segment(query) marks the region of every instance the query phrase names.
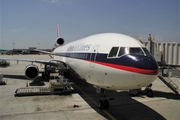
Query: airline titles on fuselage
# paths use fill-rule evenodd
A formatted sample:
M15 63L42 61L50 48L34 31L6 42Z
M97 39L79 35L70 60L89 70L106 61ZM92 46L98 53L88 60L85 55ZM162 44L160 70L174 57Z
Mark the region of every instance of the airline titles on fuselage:
M66 49L68 50L66 51L89 51L89 50L91 46L91 44L87 44L81 43L76 45L72 45Z

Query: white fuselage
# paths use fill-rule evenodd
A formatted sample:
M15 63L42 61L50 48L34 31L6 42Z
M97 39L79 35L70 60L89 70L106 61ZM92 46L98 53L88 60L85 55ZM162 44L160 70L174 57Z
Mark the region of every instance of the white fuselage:
M106 89L115 90L126 89L128 90L133 89L137 89L145 86L153 82L157 78L157 74L158 68L156 68L157 65L153 58L150 60L148 59L152 56L149 56L144 53L141 59L141 55L125 54L119 56L120 49L123 47L129 51L131 51L130 47L131 48L138 48L142 50L144 47L139 41L135 39L125 35L114 33L106 33L100 34L95 35L79 40L75 41L59 47L55 49L53 53L54 55L54 60L58 60L64 62L89 83L96 86ZM109 56L110 52L113 47L115 47L119 50L117 50L116 56ZM145 63L152 64L156 67L152 69L148 67L143 68L141 64L147 64Z

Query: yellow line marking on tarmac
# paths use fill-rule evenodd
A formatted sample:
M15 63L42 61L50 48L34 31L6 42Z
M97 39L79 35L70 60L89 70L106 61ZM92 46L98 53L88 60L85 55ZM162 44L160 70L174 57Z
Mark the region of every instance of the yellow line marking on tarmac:
M98 107L98 103L95 101L88 95L76 85L74 84L76 88L82 92L86 97ZM104 110L102 110L110 119L115 120L116 120L108 111Z

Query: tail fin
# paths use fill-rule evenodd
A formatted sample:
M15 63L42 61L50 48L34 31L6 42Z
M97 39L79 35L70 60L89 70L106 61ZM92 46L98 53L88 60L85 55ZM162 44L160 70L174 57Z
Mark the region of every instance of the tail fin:
M56 26L57 34L57 38L60 38L59 25L58 23Z
M60 38L59 27L58 23L56 26L57 34L57 39L55 45L54 43L55 48L60 46L64 44L64 39L62 38Z

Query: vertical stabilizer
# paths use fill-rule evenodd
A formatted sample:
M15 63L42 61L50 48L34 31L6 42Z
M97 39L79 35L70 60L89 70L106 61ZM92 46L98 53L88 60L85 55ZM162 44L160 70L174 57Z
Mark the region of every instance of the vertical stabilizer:
M59 25L59 24L56 25L57 33L57 38L60 38Z
M56 24L57 38L56 43L53 45L56 47L58 47L64 44L64 39L62 38L60 38L59 26L60 25Z

